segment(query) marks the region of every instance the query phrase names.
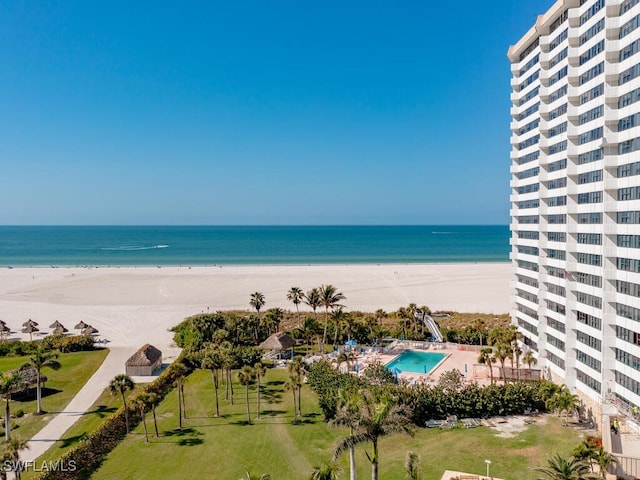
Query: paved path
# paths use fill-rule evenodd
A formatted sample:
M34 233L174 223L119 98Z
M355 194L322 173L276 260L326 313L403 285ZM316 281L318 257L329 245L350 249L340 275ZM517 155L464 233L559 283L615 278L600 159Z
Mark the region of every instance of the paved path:
M117 374L124 373L124 366L126 361L136 349L131 347L116 347L108 349L111 350L103 363L65 408L62 412L60 412L28 442L28 449L21 453L21 460L25 462L34 461L49 449L56 441L60 439L69 428L90 408L110 382Z

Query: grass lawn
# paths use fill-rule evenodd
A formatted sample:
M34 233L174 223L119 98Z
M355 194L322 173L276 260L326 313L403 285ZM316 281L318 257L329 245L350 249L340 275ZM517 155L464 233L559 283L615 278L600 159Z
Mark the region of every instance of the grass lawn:
M313 394L304 386L302 406L304 419L299 425L292 425L292 395L282 387L287 375L284 370L270 369L262 388L262 418L255 419L257 397L254 385L249 392L253 425L246 425L245 387L236 386L235 405L231 406L224 398L224 389L220 389L222 418L213 418L214 404L213 390L209 372L197 371L186 380L185 391L188 418L182 431L177 430L177 395L173 391L157 409L160 437L154 439L152 420L148 414L148 428L151 435L151 444L145 444L141 425L111 453L92 478L99 479L152 479L215 478L235 480L245 476L245 469L258 473L270 473L273 479L308 479L314 466L330 457L335 440L346 434L346 430L327 428ZM425 478L438 479L446 469L482 474L486 471L485 459L492 459L491 473L495 476L508 479L533 480L539 476L531 469L543 465L548 454L558 452L566 454L580 441L580 432L560 425L559 419L551 416L545 425L530 425L527 430L512 438L499 438L496 431L483 427L474 429L445 431L418 428L414 437L396 435L382 439L380 443L380 479L400 480L404 478L403 467L407 451L419 453ZM362 449L357 452L358 474L360 478L370 478L370 466ZM341 478L348 478L348 454L339 459L344 471Z
M62 410L71 400L99 367L107 356L109 350L103 349L91 351L60 354L58 360L63 366L57 371L46 368L41 372L49 379L42 390L42 401L43 409L47 412L54 413ZM21 409L25 414L22 418L12 418L12 435L21 439L29 439L52 419L52 415L48 414L38 416L33 414L37 409L35 386L27 396L14 395L11 404L11 412L13 416ZM0 361L0 371L5 371L19 367L28 361L28 357L2 357Z

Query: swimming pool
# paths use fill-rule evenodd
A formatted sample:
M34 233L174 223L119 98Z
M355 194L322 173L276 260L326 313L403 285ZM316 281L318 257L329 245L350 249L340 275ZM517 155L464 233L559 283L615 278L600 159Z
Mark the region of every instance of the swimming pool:
M410 350L406 350L386 365L386 368L395 373L404 373L402 372L413 373L426 374L432 371L447 355L446 353L425 352Z

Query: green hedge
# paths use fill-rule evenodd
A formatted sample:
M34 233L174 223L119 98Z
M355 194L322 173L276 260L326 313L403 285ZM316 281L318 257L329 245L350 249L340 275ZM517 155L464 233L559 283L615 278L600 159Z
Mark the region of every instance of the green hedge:
M102 463L106 456L127 436L125 420L124 408L120 407L113 415L104 422L93 432L64 454L60 459L60 465L76 465L75 471L46 471L36 478L40 480L65 480L88 479ZM146 385L133 397L128 402L129 421L131 430L142 420L139 411L131 406L136 396L143 392L156 394L159 402L173 389L175 382L180 374L184 374L184 370L178 371L176 364L180 363L184 365L181 356L172 364L154 381ZM187 366L187 375L193 371Z

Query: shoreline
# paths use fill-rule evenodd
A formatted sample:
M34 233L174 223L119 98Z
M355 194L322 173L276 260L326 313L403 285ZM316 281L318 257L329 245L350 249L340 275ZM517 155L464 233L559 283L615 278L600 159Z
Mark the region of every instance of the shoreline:
M391 312L410 303L429 306L433 310L500 314L509 312L511 264L507 262L485 263L285 265L155 266L125 267L19 267L0 269L0 317L15 331L29 318L39 323L42 331L48 333L48 325L57 319L70 329L82 320L95 326L100 331L99 338L109 340L108 346L131 348L132 352L145 343L150 343L167 353L176 352L169 329L190 315L216 310L249 310L249 296L257 290L266 296L265 310L274 306L295 312L295 306L286 299L287 291L295 285L305 291L323 284L332 284L347 297L344 303L347 309L373 312L380 308ZM302 303L299 310L306 314L312 311ZM10 338L29 338L24 334L16 334Z
M511 260L500 261L490 260L488 261L456 261L434 262L359 262L315 263L240 263L218 264L124 264L120 265L110 264L58 264L36 265L7 265L0 267L0 270L4 269L8 270L31 269L71 269L75 268L84 269L91 269L150 268L212 268L235 267L325 267L348 266L409 266L454 265L477 264L485 265L494 264L511 264Z

